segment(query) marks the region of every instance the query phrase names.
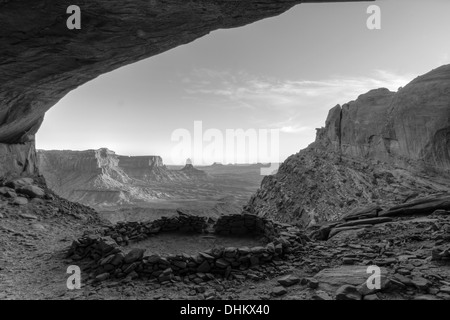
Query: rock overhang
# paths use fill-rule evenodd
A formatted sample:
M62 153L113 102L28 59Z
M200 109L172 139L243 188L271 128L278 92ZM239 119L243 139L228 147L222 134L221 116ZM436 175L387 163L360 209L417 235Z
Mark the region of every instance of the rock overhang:
M141 0L111 1L98 0L77 2L82 14L82 26L80 30L69 30L66 25L68 1L26 1L0 1L0 43L3 50L0 54L0 74L3 81L0 90L0 143L21 143L28 142L38 130L46 111L72 90L104 73L109 72L124 65L138 61L190 42L209 33L214 30L238 27L269 17L279 15L299 3L338 2L351 2L355 0L311 1L292 0L278 1L271 0L223 1L184 1L179 0L165 1L156 0L148 1Z
M102 74L193 41L215 30L239 27L266 18L276 16L301 3L358 2L362 0L262 0L228 1L143 0L107 1L103 0L77 1L81 10L82 24L80 30L68 30L66 23L68 17L67 8L74 3L64 0L55 1L47 0L35 1L23 0L19 1L0 1L0 96L0 176L36 175L38 171L34 137L43 121L45 113L70 91Z

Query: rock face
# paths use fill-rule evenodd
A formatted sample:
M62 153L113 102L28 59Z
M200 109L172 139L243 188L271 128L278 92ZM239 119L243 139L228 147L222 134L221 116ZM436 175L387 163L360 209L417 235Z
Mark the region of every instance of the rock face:
M117 167L132 179L140 180L146 182L153 182L158 181L162 182L167 181L178 181L187 180L191 178L190 176L174 170L169 170L163 163L161 156L117 156L118 162Z
M384 89L373 90L342 106L338 105L331 109L328 115L325 127L318 129L316 141L307 148L288 158L281 166L277 174L265 177L258 192L250 200L246 210L260 215L274 217L285 222L295 222L306 225L320 221L334 220L353 210L371 205L387 208L400 204L412 198L450 190L450 65L445 65L417 78L397 93Z
M383 89L374 90L362 95L356 100L342 106L337 106L330 110L325 127L318 130L318 141L345 155L356 157L370 158L394 163L404 166L416 164L443 171L450 172L450 65L445 65L415 79L396 93Z
M73 201L95 206L101 204L109 205L158 199L165 196L151 189L153 183L167 183L187 181L191 179L199 179L201 172L206 179L206 173L196 169L195 174L181 170L170 170L164 165L161 156L120 156L105 148L97 150L77 151L46 151L38 150L40 171L44 176L49 187L59 195Z
M192 161L189 159L187 159L186 164L181 170L181 172L182 172L193 178L202 179L206 179L208 176L209 175L205 172L201 170L197 169L193 166Z
M0 178L2 177L6 178L19 175L34 175L37 171L37 158L34 141L30 141L22 144L6 144L0 143Z
M393 103L384 133L384 138L391 141L387 148L394 156L403 157L418 161L422 161L429 166L450 171L450 65L446 65L432 71L427 74L416 79L403 89L398 92Z
M69 30L65 24L69 16L66 12L70 2L38 1L25 0L20 2L0 1L0 80L0 143L19 146L0 148L1 169L0 174L19 175L25 173L34 173L36 168L34 155L27 157L28 165L15 163L16 159L24 158L23 142L33 144L34 135L41 125L45 112L70 91L103 73L109 72L124 65L138 61L190 42L217 29L239 27L261 19L281 14L300 2L338 2L339 0L326 1L294 0L279 1L267 0L237 2L229 1L195 1L175 0L169 1L153 0L149 1L137 0L116 1L94 0L80 4L81 14L81 30Z

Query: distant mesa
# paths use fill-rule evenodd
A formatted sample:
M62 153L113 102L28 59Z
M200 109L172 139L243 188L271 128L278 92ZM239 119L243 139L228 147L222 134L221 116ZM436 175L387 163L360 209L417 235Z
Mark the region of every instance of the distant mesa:
M234 167L242 167L251 168L255 168L257 169L271 166L271 163L263 163L259 162L255 163L229 163L225 165L219 162L215 162L209 167L214 168Z
M186 161L186 164L180 171L187 174L192 178L203 179L208 177L208 174L205 172L196 168L192 165L192 163L191 159L188 158Z
M46 180L49 187L59 195L70 200L93 206L125 204L140 201L149 201L166 197L169 195L155 191L152 186L159 183L176 183L207 178L206 173L193 167L189 158L185 167L181 170L170 170L164 164L161 156L128 156L118 155L113 151L106 148L95 150L76 151L66 150L54 150L50 151L38 150L39 168Z

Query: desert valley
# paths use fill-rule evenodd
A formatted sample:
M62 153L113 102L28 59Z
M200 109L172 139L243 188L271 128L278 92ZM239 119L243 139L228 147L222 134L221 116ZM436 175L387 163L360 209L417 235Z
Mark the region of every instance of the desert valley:
M105 149L82 151L38 151L41 171L50 189L54 190L61 197L93 207L104 217L112 222L152 220L163 215L175 215L177 209L197 215L215 217L227 213L239 213L244 205L259 186L263 177L260 173L261 164L247 165L226 165L215 163L213 165L196 168L190 163L180 167L164 165L161 156L141 156L133 157L116 155L113 151Z

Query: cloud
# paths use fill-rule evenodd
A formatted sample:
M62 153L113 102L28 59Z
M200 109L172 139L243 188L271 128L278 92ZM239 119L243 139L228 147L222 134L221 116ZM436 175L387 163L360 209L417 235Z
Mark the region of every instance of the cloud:
M295 133L304 132L312 129L311 127L305 126L285 126L280 128L280 131L286 133Z
M405 85L415 77L409 74L399 74L383 70L374 70L366 77L347 75L336 75L323 79L316 80L296 79L275 79L271 77L250 74L244 71L232 72L228 70L215 70L202 68L194 70L188 77L190 82L185 82L185 91L189 98L195 97L199 101L204 101L219 107L230 109L250 110L256 118L264 122L266 126L278 128L283 132L290 133L299 133L308 130L313 130L314 126L322 126L326 112L337 104L343 104L355 99L360 95L370 90L383 87L395 91L400 87Z

